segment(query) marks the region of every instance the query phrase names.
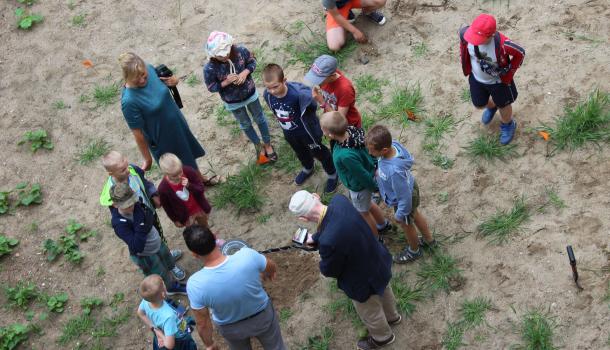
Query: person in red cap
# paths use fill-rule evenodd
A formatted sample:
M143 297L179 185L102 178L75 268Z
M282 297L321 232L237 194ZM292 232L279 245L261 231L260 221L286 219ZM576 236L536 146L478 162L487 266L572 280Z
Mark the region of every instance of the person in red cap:
M496 31L496 21L493 16L486 14L480 14L472 23L472 25L460 29L459 34L461 42L460 47L461 62L464 75L469 77L470 92L472 101L475 107L481 109L485 108L482 117L482 123L486 125L490 123L499 108L501 121L500 128L500 143L505 145L511 142L515 133L516 125L512 112L512 103L516 100L518 93L513 78L516 71L522 64L525 54L525 50L500 32Z

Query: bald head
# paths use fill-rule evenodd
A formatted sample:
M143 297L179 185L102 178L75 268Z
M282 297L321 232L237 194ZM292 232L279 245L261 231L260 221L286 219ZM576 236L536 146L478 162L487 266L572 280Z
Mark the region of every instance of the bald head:
M129 175L128 162L126 157L117 151L112 150L102 157L102 163L109 175L113 177L116 181L121 182L126 181Z

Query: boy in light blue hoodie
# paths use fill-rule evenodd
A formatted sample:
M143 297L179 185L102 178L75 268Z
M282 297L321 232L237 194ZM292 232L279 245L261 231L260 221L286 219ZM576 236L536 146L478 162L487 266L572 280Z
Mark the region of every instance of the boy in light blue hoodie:
M408 245L403 251L393 257L394 263L407 263L415 260L423 255L420 245L424 247L434 247L436 242L429 229L426 219L417 209L420 203L418 186L410 170L414 160L408 150L397 141L393 141L391 134L387 128L381 125L375 125L368 132L366 138L367 149L371 155L378 158L378 168L376 178L380 193L386 205L393 207L395 211L395 219L404 231ZM418 238L416 227L422 233L423 239Z

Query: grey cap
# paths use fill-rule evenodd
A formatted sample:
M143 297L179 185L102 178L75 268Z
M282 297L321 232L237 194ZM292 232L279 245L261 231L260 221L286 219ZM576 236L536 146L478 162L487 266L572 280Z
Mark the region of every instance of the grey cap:
M138 196L131 188L128 183L115 183L110 189L110 196L112 200L114 205L120 209L125 209L135 204L138 200Z
M324 55L317 57L312 66L304 78L305 82L313 86L320 85L324 79L335 73L337 69L337 60L333 56L327 55Z

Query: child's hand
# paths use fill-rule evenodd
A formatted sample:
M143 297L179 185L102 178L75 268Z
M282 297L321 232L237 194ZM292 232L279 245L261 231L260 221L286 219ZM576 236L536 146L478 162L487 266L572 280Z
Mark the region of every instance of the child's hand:
M312 96L315 101L319 104L321 105L324 104L324 98L319 86L314 86L312 89Z
M156 335L157 339L157 343L160 348L163 348L164 346L164 334L160 329L156 328L154 328L154 331Z
M189 180L188 182L188 178L184 177L182 177L181 180L182 187L183 186L185 187L188 186Z
M229 74L225 80L223 82L224 85L227 86L230 84L235 83L239 78L237 74Z
M368 40L364 33L357 29L352 33L354 38L357 42L362 44L367 43Z
M239 72L238 79L233 83L237 85L241 85L245 82L247 78L250 73L250 71L246 69L240 73Z
M162 80L166 86L171 87L173 87L177 85L179 81L179 79L175 76L171 76L169 77L160 77L160 80Z

